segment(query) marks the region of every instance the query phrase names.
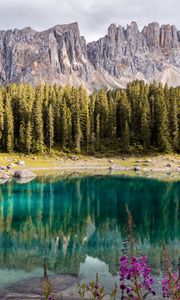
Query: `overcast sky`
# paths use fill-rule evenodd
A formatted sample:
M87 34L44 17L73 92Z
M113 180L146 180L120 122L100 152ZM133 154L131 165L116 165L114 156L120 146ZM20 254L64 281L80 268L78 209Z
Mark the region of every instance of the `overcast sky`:
M81 34L84 35L87 41L91 41L97 39L105 34L110 23L114 23L125 26L132 21L137 21L140 29L149 22L156 21L160 23L166 24L168 23L176 25L179 30L180 28L180 0L0 0L0 29L6 29L23 28L29 26L37 30L43 30L58 24L63 24L78 21L80 28Z

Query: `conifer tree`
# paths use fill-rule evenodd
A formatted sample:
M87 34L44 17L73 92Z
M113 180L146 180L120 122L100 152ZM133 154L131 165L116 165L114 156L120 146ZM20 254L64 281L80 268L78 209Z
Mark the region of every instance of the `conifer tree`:
M93 94L89 96L89 115L90 125L89 142L89 150L90 152L94 152L95 140L95 122L96 124L95 115L95 106L96 96L94 92Z
M47 145L50 151L51 151L54 144L54 117L53 112L52 105L53 104L49 103L47 111L46 130L46 135Z
M68 145L69 147L71 146L72 138L72 126L71 113L70 109L69 109L64 101L61 106L61 116L60 121L61 139L61 144L63 149L67 147Z
M129 145L130 141L130 136L129 125L131 113L131 108L127 98L126 92L123 90L118 90L116 93L116 101L117 105L116 114L116 125L117 123L116 132L116 136L121 139L123 149L126 150L128 150Z
M4 118L4 128L3 141L4 149L8 152L12 152L14 147L14 122L12 110L10 92L9 94L8 89L5 94L5 101Z
M133 146L136 146L138 144L140 136L140 130L141 126L140 121L140 94L141 82L136 80L127 85L127 94L129 102L131 106L131 113L130 127L131 135L131 142Z
M75 148L77 152L80 152L81 150L81 142L82 134L81 130L80 119L78 115L77 115L76 119L75 128Z
M23 121L20 125L19 130L18 145L18 147L19 151L24 152L26 147L25 144L25 127Z
M111 97L110 96L109 103L109 114L108 119L109 117L108 126L108 136L109 138L113 138L115 137L116 129L116 104L115 100Z
M109 112L108 101L107 96L105 90L100 90L97 94L95 108L95 119L99 113L100 129L100 138L104 138L107 137L108 133L108 116Z
M125 121L123 136L122 139L122 149L126 151L128 151L130 143L130 133L128 120Z
M143 84L141 87L140 104L140 110L141 108L140 115L140 126L141 124L140 131L140 138L142 141L142 143L144 150L148 149L150 145L151 125L150 119L151 119L150 111L150 107L148 97L148 87Z
M26 112L24 116L25 124L25 129L26 127L25 134L25 138L24 136L25 142L25 150L28 154L29 153L32 151L33 131L32 113L33 106L34 108L35 96L35 92L34 88L30 85L26 85L26 92L25 90L26 96L26 107L25 112Z
M80 87L78 91L79 95L80 107L80 118L82 137L82 143L83 141L85 148L86 146L86 152L88 152L89 143L90 135L90 124L89 107L89 98L87 94L86 90L81 87Z
M151 88L152 92L151 99L153 99L153 104L151 100L151 104L153 108L154 127L153 134L154 146L158 148L161 151L169 151L170 149L169 138L169 134L168 117L166 104L164 99L164 95L163 88L161 84L160 83L158 87L154 82Z
M25 151L29 154L31 152L32 144L32 128L30 120L29 119L26 126L25 135Z
M4 126L4 107L3 92L2 87L0 87L0 147L2 147L2 141Z
M174 149L178 148L178 146L177 148L179 132L180 128L179 130L178 109L178 97L176 91L176 89L172 88L171 88L169 92L169 109L168 113L169 121L169 129L170 133L171 141L173 148Z
M43 125L43 116L42 112L43 96L43 88L41 85L36 88L36 94L33 108L32 112L33 128L33 140L32 144L33 152L42 152L43 150L44 144Z
M109 147L118 140L119 147L119 151L127 151L130 149L138 149L147 150L153 147L158 151L180 151L180 88L168 88L154 82L148 86L142 81L137 80L128 84L127 88L108 91L102 89L89 96L83 87L63 87L56 85L52 86L47 84L34 87L27 84L12 84L0 89L0 147L4 150L8 151L35 152L42 152L45 146L51 150L55 145L60 148L85 152L100 150L100 145L105 145Z
M54 90L56 97L54 99L54 139L56 144L60 144L62 141L62 130L61 126L62 110L62 99L63 93L62 89L59 88L59 90L55 85Z
M97 150L98 150L100 143L100 116L101 115L97 114L96 119L96 131L95 129L96 137L96 144Z

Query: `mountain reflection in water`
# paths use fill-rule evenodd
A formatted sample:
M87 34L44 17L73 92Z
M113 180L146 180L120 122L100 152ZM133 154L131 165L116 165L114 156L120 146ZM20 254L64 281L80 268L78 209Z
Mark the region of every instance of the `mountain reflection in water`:
M87 257L93 257L101 260L108 266L111 273L116 274L123 241L126 237L126 218L125 203L127 203L134 220L136 233L139 239L140 251L147 253L154 271L158 272L160 265L161 246L164 242L168 244L173 258L176 263L180 255L180 182L164 182L143 178L116 176L102 176L70 177L56 178L52 177L36 179L28 183L22 184L11 182L0 186L0 270L7 269L24 270L30 272L42 266L43 258L47 256L49 263L49 269L57 274L64 273L78 274L82 263L84 263Z

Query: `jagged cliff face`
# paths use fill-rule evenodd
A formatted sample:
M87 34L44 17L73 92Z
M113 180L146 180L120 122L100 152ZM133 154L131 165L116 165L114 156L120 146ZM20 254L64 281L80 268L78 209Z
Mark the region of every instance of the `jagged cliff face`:
M165 25L161 26L155 22L148 25L140 32L136 23L132 22L126 29L120 26L113 24L109 26L107 35L97 41L87 44L84 38L80 36L79 28L77 23L73 23L68 25L58 25L46 31L41 32L37 32L28 27L22 30L16 30L0 31L0 81L4 84L11 82L29 82L35 85L40 81L43 82L78 85L83 84L89 89L98 88L104 86L110 87L125 86L127 82L136 79L143 79L149 82L155 79L164 83L174 86L180 85L180 33L175 26Z
M96 42L93 42L87 45L87 50L89 59L95 67L96 69L105 70L112 76L124 82L137 78L151 81L155 79L171 85L180 85L180 79L180 34L174 26L164 25L160 27L158 23L152 23L147 26L140 32L135 22L133 22L125 29L120 26L118 27L114 24L111 25L108 30L108 34L103 38Z
M16 30L0 31L0 78L3 84L10 82L30 82L37 85L38 81L55 83L56 82L78 84L89 81L93 68L87 58L86 43L83 37L81 37L79 31L77 22L69 25L61 25L53 27L53 28L43 32L36 32L30 28L26 28L22 30Z

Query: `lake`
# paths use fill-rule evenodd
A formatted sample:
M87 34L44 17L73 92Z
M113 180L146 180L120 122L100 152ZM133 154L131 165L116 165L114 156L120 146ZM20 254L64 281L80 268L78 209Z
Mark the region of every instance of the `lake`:
M164 243L168 245L174 263L177 264L180 253L180 182L168 182L152 179L113 175L101 176L92 176L44 177L36 179L28 183L21 184L14 181L0 185L0 288L25 278L29 278L42 275L43 259L47 258L49 272L53 274L72 274L91 279L98 270L105 278L105 273L112 274L117 274L119 258L122 253L123 242L127 237L127 229L126 225L127 217L124 204L127 204L134 220L134 229L138 242L139 251L147 254L154 273L159 275L161 271L161 250Z

